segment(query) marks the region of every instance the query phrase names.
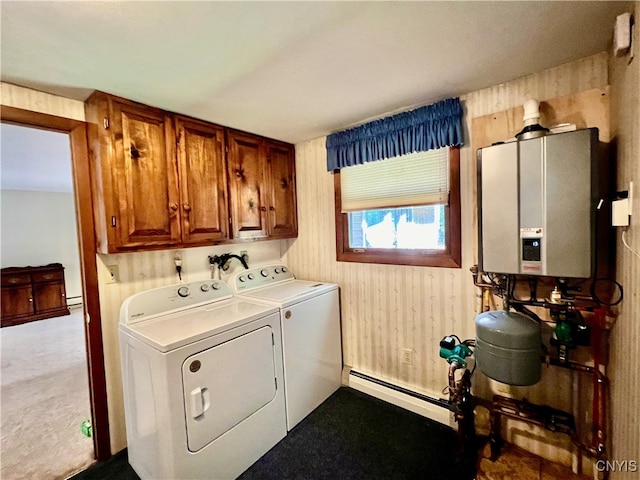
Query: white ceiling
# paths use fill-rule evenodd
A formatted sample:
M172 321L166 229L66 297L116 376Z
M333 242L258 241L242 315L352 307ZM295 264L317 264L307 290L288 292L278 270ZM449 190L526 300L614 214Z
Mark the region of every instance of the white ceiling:
M1 25L1 80L83 101L94 88L171 111L293 143L315 138L382 116L484 88L609 49L616 15L629 3L600 1L426 2L155 2L25 2L1 1L0 5Z

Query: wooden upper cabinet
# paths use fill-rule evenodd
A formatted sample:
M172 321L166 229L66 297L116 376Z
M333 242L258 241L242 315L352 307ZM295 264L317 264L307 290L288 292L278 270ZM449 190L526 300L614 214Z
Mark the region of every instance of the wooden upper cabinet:
M270 141L266 141L267 157L267 178L270 184L267 190L269 195L268 222L269 235L273 238L289 238L297 236L297 219L295 173L295 153L293 145Z
M175 164L174 135L170 117L165 116L163 112L114 102L113 117L113 134L115 138L116 172L117 189L119 194L120 232L120 245L124 247L156 244L171 245L178 243L180 239L180 226L178 220L178 185Z
M85 103L91 161L91 177L98 253L109 253L213 244L237 241L295 237L297 233L294 149L291 145L163 111L101 92L94 92Z
M90 150L92 157L92 176L98 252L107 253L221 243L229 238L229 217L227 205L225 149L224 129L218 126L176 115L96 91L86 103Z
M181 198L182 238L184 244L210 244L228 239L229 226L227 202L227 191L224 128L207 123L176 116L176 128L178 136L179 179Z
M175 246L180 243L179 198L175 148L175 137L172 118L163 111L97 92L88 99L86 109L92 166L95 217L99 252L110 253L139 249Z
M295 158L293 146L242 132L228 130L228 167L230 202L234 238L239 239L280 238L291 238L297 235L296 193L295 184Z
M265 183L265 156L260 138L243 132L228 131L228 169L230 206L233 229L233 238L238 239L254 239L265 238L267 234L266 217L265 213L267 209L264 187Z

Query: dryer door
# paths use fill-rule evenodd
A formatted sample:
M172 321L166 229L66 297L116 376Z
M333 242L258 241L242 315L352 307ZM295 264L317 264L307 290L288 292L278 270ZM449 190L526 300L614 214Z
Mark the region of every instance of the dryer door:
M188 446L189 451L196 452L273 400L276 394L275 348L273 342L273 330L268 326L264 326L187 358L182 366L182 374Z

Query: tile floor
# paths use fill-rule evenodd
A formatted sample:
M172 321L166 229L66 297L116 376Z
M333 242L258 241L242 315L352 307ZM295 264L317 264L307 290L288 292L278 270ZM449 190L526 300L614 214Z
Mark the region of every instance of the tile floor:
M577 475L573 474L570 468L554 463L548 461L510 444L505 444L500 455L496 461L492 462L487 458L482 458L479 464L476 480L589 480L591 477L587 475Z

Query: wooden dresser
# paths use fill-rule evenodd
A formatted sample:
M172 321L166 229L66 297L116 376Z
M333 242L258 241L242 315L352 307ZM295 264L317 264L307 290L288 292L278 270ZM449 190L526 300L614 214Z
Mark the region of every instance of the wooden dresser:
M66 300L64 273L64 268L59 262L44 266L34 267L10 267L1 269L1 315L0 319L2 327L16 325L36 320L66 315L70 314Z

